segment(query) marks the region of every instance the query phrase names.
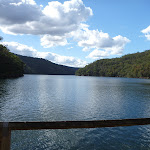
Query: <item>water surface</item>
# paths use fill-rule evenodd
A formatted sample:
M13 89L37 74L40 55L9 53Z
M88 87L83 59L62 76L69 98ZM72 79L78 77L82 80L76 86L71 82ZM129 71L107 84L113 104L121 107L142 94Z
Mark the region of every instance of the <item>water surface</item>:
M0 80L0 121L52 121L75 120L92 120L115 119L138 118L150 117L150 80L144 79L113 78L105 77L90 77L68 76L59 76L37 75L25 75L23 78ZM145 126L123 127L111 128L89 129L52 130L28 131L12 131L12 150L27 150L72 149L78 150L87 149L117 150L116 149L122 150L133 149L133 150L150 149L150 125Z

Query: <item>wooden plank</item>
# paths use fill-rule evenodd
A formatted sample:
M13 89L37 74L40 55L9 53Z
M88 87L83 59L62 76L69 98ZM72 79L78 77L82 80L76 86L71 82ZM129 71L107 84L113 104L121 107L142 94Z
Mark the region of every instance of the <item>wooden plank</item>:
M8 123L6 121L4 124L3 122L3 126L4 127L0 128L0 150L10 150L11 142L11 131L8 127Z
M150 124L150 118L139 118L137 119L129 119L111 120L104 120L86 121L62 121L44 122L9 122L9 128L12 130L30 130L47 129L66 129L83 128L94 128L111 127L128 126L142 125L146 125ZM1 128L1 124L0 122L0 126Z
M112 127L129 126L142 125L146 125L150 124L150 118L139 118L135 119L129 119L111 120L104 120L86 121L62 121L44 122L6 122L0 122L0 150L10 150L11 142L11 130L30 130L49 129L66 129L85 128L93 128Z

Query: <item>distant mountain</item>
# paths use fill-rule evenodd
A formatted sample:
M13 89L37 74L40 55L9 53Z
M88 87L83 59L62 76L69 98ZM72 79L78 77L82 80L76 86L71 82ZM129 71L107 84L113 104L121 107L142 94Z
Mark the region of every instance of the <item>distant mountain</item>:
M6 47L0 44L0 78L12 78L19 77L23 76L23 69L24 63L19 59L20 58L10 52L9 51Z
M17 55L25 64L24 71L25 74L37 74L54 75L75 75L75 73L79 68L68 67L66 66L56 64L49 61L41 58L37 58L29 57L25 56Z
M148 50L146 51L141 53L129 54L122 57L121 58L105 59L98 60L88 65L83 68L79 69L76 73L76 75L83 76L96 76L115 77L120 77L139 78L150 78L150 50Z

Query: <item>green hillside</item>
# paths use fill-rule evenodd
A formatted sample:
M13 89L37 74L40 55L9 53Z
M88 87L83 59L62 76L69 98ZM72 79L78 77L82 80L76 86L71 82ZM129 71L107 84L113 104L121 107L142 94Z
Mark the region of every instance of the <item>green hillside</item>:
M5 46L1 45L0 46L0 78L11 78L23 76L23 67L24 65L23 62L19 59L20 58L10 52L9 51Z
M96 76L115 77L120 77L139 78L150 78L150 50L148 50L146 51L141 53L129 54L122 57L121 58L105 59L98 60L88 65L83 68L79 69L76 73L76 75L81 76Z
M78 68L69 67L61 65L56 64L49 61L41 58L37 58L29 57L25 56L17 55L25 64L24 73L27 74L37 74L54 75L75 75L75 71L76 72Z

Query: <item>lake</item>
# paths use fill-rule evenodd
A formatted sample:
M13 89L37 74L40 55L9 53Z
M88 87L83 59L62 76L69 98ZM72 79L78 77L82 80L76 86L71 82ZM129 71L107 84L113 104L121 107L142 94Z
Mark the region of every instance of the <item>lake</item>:
M97 120L116 119L139 118L150 118L150 80L146 79L121 78L101 77L89 77L71 76L39 75L25 75L24 77L13 79L0 79L0 121L51 121L84 120ZM120 127L110 128L82 129L54 130L23 131L12 131L12 137L11 150L56 150L60 149L67 150L130 150L146 150L150 149L150 125L145 126Z

